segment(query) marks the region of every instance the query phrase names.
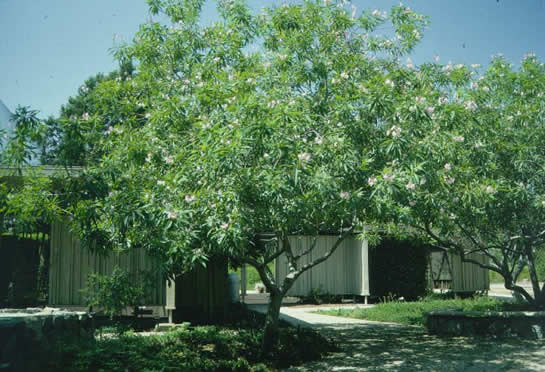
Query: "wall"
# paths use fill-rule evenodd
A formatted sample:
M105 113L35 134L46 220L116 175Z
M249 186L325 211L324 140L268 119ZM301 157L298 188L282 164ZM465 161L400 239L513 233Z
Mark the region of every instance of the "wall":
M175 281L169 281L167 284L167 302L166 307L169 312L169 321L175 323L180 323L188 321L194 323L217 323L224 319L228 302L227 291L228 268L227 259L219 257L209 259L206 268L199 266L187 273L177 276Z
M94 272L105 275L111 273L115 266L133 272L156 269L158 266L152 258L148 257L145 251L137 249L121 254L112 253L107 257L92 253L80 247L80 242L69 230L68 225L57 222L51 225L51 248L49 282L49 305L85 305L85 299L81 290L86 287L87 275ZM155 277L151 303L145 305L165 305L165 281L161 273L156 273Z
M319 290L324 293L336 295L354 295L369 296L368 250L367 241L361 241L352 236L345 239L333 254L324 262L303 273L295 282L288 292L289 296L307 296L312 289ZM337 236L329 235L320 235L318 239L315 249L307 255L300 258L299 263L300 267L325 254L337 241ZM302 252L310 247L313 238L309 236L290 236L289 240L295 254ZM288 272L286 255L281 255L276 261L276 277L283 281Z
M430 255L430 265L431 269L430 274L432 280L437 287L442 283L447 283L449 289L455 292L466 292L485 291L489 289L489 274L487 269L480 268L479 266L471 263L462 263L460 256L453 253L440 250L435 250ZM466 256L481 263L488 263L488 259L485 255L477 253L471 253Z

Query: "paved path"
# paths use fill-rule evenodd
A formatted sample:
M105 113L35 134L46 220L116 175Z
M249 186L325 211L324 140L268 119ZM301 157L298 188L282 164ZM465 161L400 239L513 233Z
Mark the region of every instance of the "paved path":
M288 371L460 371L476 372L481 371L545 371L545 342L513 339L507 340L456 337L452 338L442 338L428 335L424 328L335 317L308 313L316 309L309 307L282 307L280 317L296 325L303 325L312 327L324 335L337 341L342 350L338 353L333 353L321 360L285 370ZM266 307L262 306L260 308L249 306L255 310L265 311Z

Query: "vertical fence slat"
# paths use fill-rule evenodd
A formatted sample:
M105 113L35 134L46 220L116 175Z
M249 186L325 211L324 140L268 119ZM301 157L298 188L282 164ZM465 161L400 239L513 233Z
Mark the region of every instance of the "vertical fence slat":
M143 250L137 249L119 255L112 253L106 257L82 248L78 239L72 235L66 223L54 222L51 228L51 251L49 281L49 305L85 305L85 298L81 290L86 287L87 278L90 273L99 273L105 275L111 274L115 266L133 273L146 269L157 269L160 265ZM156 273L151 297L153 302L145 305L164 305L166 297L164 280L161 274Z

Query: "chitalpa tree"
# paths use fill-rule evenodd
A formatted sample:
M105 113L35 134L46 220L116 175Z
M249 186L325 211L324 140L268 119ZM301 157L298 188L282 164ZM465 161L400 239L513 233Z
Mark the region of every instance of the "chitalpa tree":
M107 103L113 95L126 94L115 110L128 113L109 125L98 147L103 155L97 163L89 165L85 173L103 186L104 193L76 204L74 216L83 237L118 246L144 246L161 257L170 272L184 270L217 254L227 255L233 262L254 265L271 295L262 350L267 351L276 343L280 302L296 279L305 271L327 259L347 236L362 231L363 224L372 222L378 209L371 198L372 186L365 181L384 168L386 159L378 149L388 145L389 123L405 120L396 116L396 105L415 89L405 85L416 72L397 61L417 44L426 22L424 17L403 6L396 6L389 12L359 10L345 2L308 1L266 10L256 16L243 1L223 1L218 3L219 20L207 25L199 23L203 1L149 1L151 14L170 23L151 21L142 25L133 42L115 51L118 58L134 62L135 74L129 79L109 82L98 87L98 93ZM339 238L326 254L305 265L299 264L300 254L291 250L288 235L303 234L316 238L322 232L333 232ZM282 253L289 261L288 276L279 282L266 266ZM107 119L98 111L85 119L100 126ZM377 29L389 24L389 35L380 35ZM284 244L261 244L263 239Z

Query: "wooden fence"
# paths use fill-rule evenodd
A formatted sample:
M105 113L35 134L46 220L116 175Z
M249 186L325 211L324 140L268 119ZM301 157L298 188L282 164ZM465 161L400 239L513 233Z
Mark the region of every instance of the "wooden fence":
M431 281L430 285L436 288L449 289L454 292L468 292L485 291L489 289L489 273L487 269L484 269L475 264L462 261L460 256L452 252L447 252L443 250L433 250L429 257L429 272ZM488 263L488 259L485 255L478 253L471 253L466 256L480 263Z
M308 296L313 290L323 294L368 296L374 294L370 292L370 284L369 265L373 264L368 257L368 242L351 237L346 239L326 261L303 273L296 281L288 292L289 296ZM460 256L442 251L432 251L429 256L428 273L431 277L430 288L443 284L445 289L449 289L455 292L466 292L485 291L489 289L489 274L487 270L471 263L462 263ZM299 259L298 264L301 266L325 254L337 240L336 236L323 235L318 237L316 248L309 254ZM289 240L295 255L309 248L313 238L309 236L291 236ZM276 260L276 278L281 281L285 278L288 272L287 259L282 255ZM488 262L486 256L476 253L467 256L482 263Z
M148 256L144 250L137 249L121 254L112 253L108 256L98 255L80 247L80 242L70 231L67 225L60 222L52 223L51 234L51 249L49 279L49 305L85 305L85 298L82 291L86 286L88 275L92 273L98 273L104 275L110 274L116 266L132 273L155 269L159 266ZM144 305L165 305L165 279L160 273L154 273L154 284L151 295L151 303Z

